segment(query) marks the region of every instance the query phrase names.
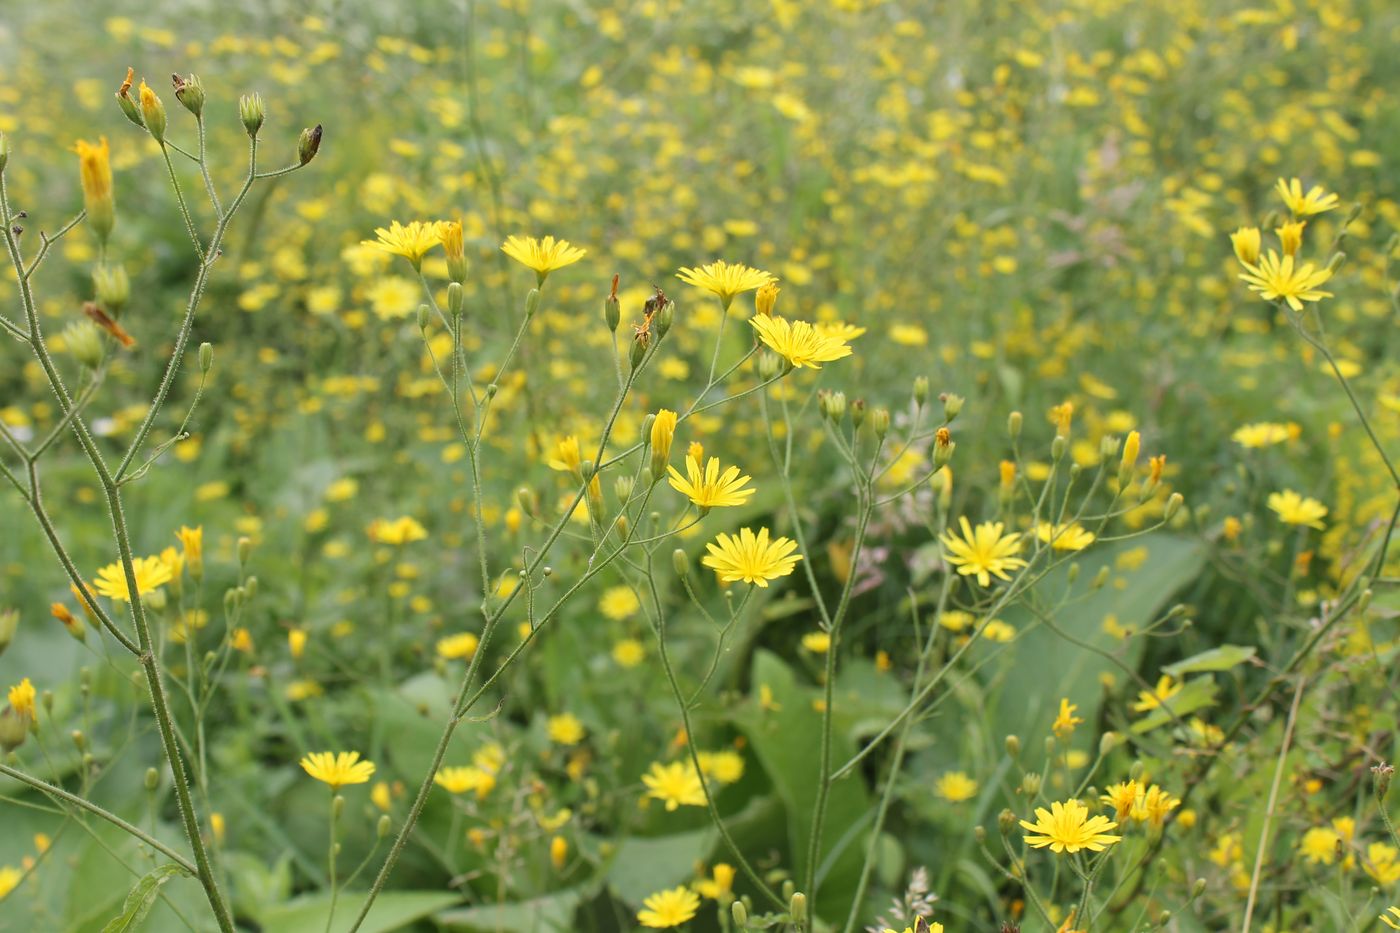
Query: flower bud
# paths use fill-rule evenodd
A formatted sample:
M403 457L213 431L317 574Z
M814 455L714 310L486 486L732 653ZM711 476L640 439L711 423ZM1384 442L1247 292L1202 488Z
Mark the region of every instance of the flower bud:
M649 437L651 449L650 470L653 482L666 475L678 417L676 413L667 409L660 409L652 418L651 424L647 428L646 433Z
M1099 756L1106 756L1121 743L1119 734L1112 731L1107 731L1101 736L1099 744Z
M105 355L101 330L90 321L74 321L64 329L62 336L68 351L87 369L94 370L99 367Z
M1057 462L1063 458L1067 448L1067 440L1065 436L1061 435L1057 435L1052 441L1051 450L1052 459Z
M213 347L211 343L207 342L202 342L198 351L198 361L201 373L208 373L212 367L213 359Z
M390 835L392 828L392 822L391 817L387 814L382 814L378 820L376 830L377 837L382 840L386 838Z
M533 516L536 514L538 507L538 501L531 488L522 486L517 489L516 494L516 499L519 506L526 515Z
M237 539L236 546L236 553L238 561L241 566L246 566L251 554L253 546L252 540L248 537L242 536Z
M1388 792L1395 770L1392 765L1383 762L1372 767L1374 791L1378 801L1383 801Z
M768 317L772 314L781 289L776 283L770 282L759 288L755 295L755 312Z
M1081 565L1077 562L1072 562L1069 566L1067 572L1067 582L1070 584L1076 583L1081 570Z
M265 111L262 97L257 93L241 96L239 102L239 113L240 119L250 139L255 139L265 119Z
M1119 447L1120 443L1117 437L1106 435L1100 440L1100 456L1102 460L1107 461L1119 453Z
M1134 761L1130 767L1129 776L1131 780L1138 781L1142 776L1145 771L1145 766L1140 759Z
M1019 737L1013 734L1005 736L1004 743L1005 749L1008 755L1013 759L1018 758L1021 750L1021 743Z
M883 407L874 409L871 416L872 427L877 438L883 440L887 434L891 423L891 418L889 410Z
M163 145L167 119L163 104L153 90L147 86L143 79L139 88L139 98L142 117L146 128L157 142Z
M345 803L345 798L337 793L332 799L331 804L331 817L332 821L338 822L343 814Z
M1333 254L1328 263L1327 269L1330 274L1335 275L1341 269L1347 258L1346 253L1340 251Z
M320 123L311 128L304 128L301 132L298 139L298 154L299 164L303 166L309 163L318 154L323 136L323 128Z
M619 475L614 482L614 495L619 502L625 503L629 500L633 487L633 482L632 477L624 475Z
M850 404L850 409L852 424L855 429L859 430L865 420L866 408L866 402L862 399L856 399Z
M8 163L9 155L9 147L7 138L4 133L0 133L0 174L3 173Z
M1232 246L1238 260L1242 263L1252 265L1258 262L1261 244L1261 233L1258 227L1241 227L1230 235Z
M965 399L961 396L949 393L944 393L940 397L944 404L944 417L945 423L951 423L958 415L962 409Z
M932 460L935 471L944 466L950 461L956 446L951 437L951 432L945 427L941 427L936 430L932 454Z
M426 331L431 319L431 313L427 304L420 304L417 310L416 320L418 328L422 331Z
M1140 452L1140 434L1136 431L1130 431L1124 443L1119 466L1118 479L1120 486L1126 485L1131 478Z
M160 781L160 775L158 770L153 767L148 767L145 772L144 777L144 783L145 789L149 792L153 792L158 789Z
M759 354L758 363L758 374L761 381L766 383L773 380L784 374L786 362L773 353L765 350Z
M658 339L664 338L671 328L673 324L674 316L674 302L668 300L661 307L656 314L656 318L654 327L657 334Z
M1015 814L1009 809L1005 808L998 814L998 825L1001 832L1004 836L1008 836L1015 831L1017 820Z
M31 717L26 713L20 713L7 706L0 714L0 751L7 754L22 745L25 741L28 735L31 722Z
M531 317L537 312L540 302L540 292L538 288L534 288L527 294L525 306L525 315L527 319Z
M647 348L647 342L643 339L635 339L631 341L629 353L629 363L632 370L635 371L641 363L645 355Z
M206 98L205 91L198 77L192 74L183 78L177 74L172 74L172 82L177 100L191 113L197 118L201 117Z
M1181 507L1184 501L1182 494L1174 492L1168 499L1164 509L1163 518L1164 522L1171 521Z
M452 281L447 288L447 304L449 313L453 319L459 318L462 313L464 304L464 293L461 284L456 281Z
M70 733L70 738L79 753L86 751L87 741L85 734L82 730L72 730Z
M930 392L930 383L927 377L922 375L915 378L913 385L913 398L915 403L918 408L922 408L926 403Z
M124 115L136 126L144 128L144 124L138 104L130 97L129 92L133 82L134 70L128 66L125 79L115 96Z
M17 609L9 608L0 610L0 654L1 656L12 642L17 630L19 622L19 613Z
M737 928L741 930L747 929L748 921L748 911L746 905L742 900L736 900L730 905L731 915L734 923Z
M1097 572L1091 584L1091 589L1096 591L1102 588L1108 581L1110 574L1110 568L1107 566L1101 566Z
M60 622L74 639L81 643L86 641L86 628L68 609L62 602L53 602L51 606L51 615Z
M807 900L806 895L800 892L796 892L791 895L789 902L789 913L792 923L800 927L805 921L807 913Z
M686 552L680 548L673 549L672 558L673 568L678 577L684 578L688 576L689 570L689 561Z
M1008 434L1014 440L1018 439L1021 433L1023 417L1020 411L1012 411L1008 417Z
M111 264L101 263L94 268L93 275L94 292L97 302L113 318L118 318L130 298L130 280L124 266L119 263Z
M1038 795L1041 788L1042 781L1041 774L1034 772L1025 772L1020 785L1020 792L1027 797L1033 799Z

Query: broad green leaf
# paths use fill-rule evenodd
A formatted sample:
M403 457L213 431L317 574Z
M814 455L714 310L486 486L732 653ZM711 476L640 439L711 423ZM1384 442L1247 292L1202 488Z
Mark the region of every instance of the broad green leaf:
M561 933L575 929L574 915L580 903L591 897L593 893L587 886L558 892L526 901L452 909L438 914L432 919L443 927L475 933Z
M405 928L416 921L458 904L461 899L459 895L437 891L385 891L379 895L360 929L363 933L388 933ZM301 933L326 929L331 899L328 892L299 898L265 912L262 933ZM335 915L337 928L346 928L358 913L367 892L361 891L341 892Z
M689 832L653 838L626 838L619 843L607 873L607 881L622 899L633 904L640 904L643 899L659 890L671 887L692 876L696 862L704 860L714 844L718 834L711 827Z
M129 892L123 905L122 912L103 927L103 933L129 933L139 928L159 894L161 886L174 877L181 874L189 874L181 866L172 862L163 864L140 878Z
M1253 659L1256 654L1256 648L1252 646L1222 645L1162 668L1162 672L1179 679L1186 674L1227 670Z

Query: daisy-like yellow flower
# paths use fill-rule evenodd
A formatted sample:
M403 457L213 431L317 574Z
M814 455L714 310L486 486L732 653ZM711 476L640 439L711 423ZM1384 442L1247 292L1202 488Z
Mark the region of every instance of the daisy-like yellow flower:
M1052 731L1059 738L1066 738L1073 734L1075 726L1083 722L1083 719L1074 715L1078 706L1069 702L1067 698L1061 698L1058 715L1052 725Z
M1267 506L1277 514L1280 520L1286 524L1305 526L1321 530L1325 527L1322 520L1328 513L1328 508L1317 500L1304 497L1292 489L1270 494L1267 499Z
M1172 678L1168 675L1162 675L1152 691L1140 691L1138 700L1132 707L1133 711L1141 713L1158 708L1181 691L1184 685L1180 683L1174 683Z
M1339 196L1334 193L1327 193L1323 187L1319 185L1313 187L1304 193L1300 179L1295 177L1290 180L1279 178L1276 184L1276 191L1294 216L1299 217L1314 215L1332 210L1339 206Z
M584 738L586 731L582 723L572 714L567 712L549 718L547 724L547 732L550 740L558 744L569 746L577 745Z
M717 863L713 869L711 877L702 879L694 884L694 888L701 896L714 900L731 899L733 883L736 873L736 868L726 863Z
M1285 255L1281 258L1273 249L1256 264L1245 264L1246 272L1239 275L1240 279L1267 301L1284 300L1295 311L1302 311L1304 301L1314 302L1333 295L1319 288L1331 278L1332 272L1325 267L1318 270L1311 261L1297 266L1293 255Z
M681 268L676 276L688 284L704 289L716 295L727 310L737 294L760 288L776 281L770 273L739 263L733 264L720 260L694 268Z
M434 783L450 793L456 795L474 792L479 800L486 797L495 786L496 780L491 771L475 766L441 768L434 777Z
M830 649L831 637L829 633L822 631L817 631L802 635L801 643L804 649L815 654L824 654Z
M764 344L796 368L821 369L821 363L829 362L849 356L853 352L843 336L825 335L813 325L804 321L791 321L775 316L756 315L749 321Z
M701 773L706 777L727 785L735 783L742 778L745 766L743 756L736 751L726 749L718 751L701 751L697 753Z
M436 653L444 659L453 660L471 658L475 653L479 645L479 638L476 634L469 632L464 632L439 639L436 645Z
M578 437L574 435L568 435L558 440L546 461L547 465L551 470L570 473L577 477L581 477L582 454Z
M1180 800L1154 784L1147 789L1135 803L1131 813L1132 819L1138 822L1146 822L1155 828L1160 828L1169 812L1180 805Z
M694 918L698 911L701 903L699 895L687 887L682 886L650 895L644 901L644 909L638 913L638 922L645 927L659 929L676 927Z
M669 812L681 806L706 806L706 798L700 776L690 761L679 761L668 764L653 763L641 779L647 790L647 797L662 801Z
M1290 223L1286 223L1275 229L1275 233L1279 237L1281 249L1285 255L1296 256L1301 248L1303 239L1303 231L1307 223L1306 221L1296 221Z
M1122 821L1131 813L1142 793L1142 786L1136 780L1130 780L1108 786L1105 793L1100 798L1102 802L1113 807L1115 811L1115 819Z
M952 771L941 775L935 783L934 791L936 795L950 802L961 802L971 799L976 796L978 789L978 783L963 771Z
M768 315L772 314L781 290L776 281L776 279L759 288L755 295L755 310L757 314Z
M19 886L24 877L24 872L11 866L0 866L0 901L2 901Z
M1026 562L1017 556L1021 549L1021 536L1017 533L1004 533L1004 525L1000 522L986 522L978 525L974 531L966 517L960 517L961 538L950 529L943 534L944 558L955 567L960 575L975 575L980 586L991 586L991 577L995 576L1002 580L1010 580L1007 571L1026 566Z
M379 544L400 545L426 539L428 534L425 528L415 519L409 516L403 516L393 520L377 519L369 525L368 534L371 540Z
M722 582L731 583L740 581L766 588L769 580L791 574L802 555L792 553L797 547L797 543L782 536L770 541L768 528L761 528L756 536L750 528L744 527L737 536L720 533L715 542L707 544L707 554L702 560L703 565L717 571Z
M158 589L172 579L171 567L157 555L133 559L133 569L137 587L137 597L144 596ZM130 602L130 594L122 564L118 562L104 567L97 571L93 586L97 593L117 601Z
M1088 808L1079 801L1073 799L1063 802L1054 802L1050 812L1041 807L1036 809L1036 823L1020 819L1020 825L1028 831L1024 842L1035 848L1049 847L1055 853L1074 853L1083 849L1098 852L1119 841L1123 837L1109 834L1118 824L1103 816L1088 817Z
M1400 907L1395 906L1391 906L1379 917L1390 929L1400 930Z
M329 785L334 792L347 785L367 783L375 771L375 765L367 760L360 760L360 752L354 751L337 753L329 752L310 753L300 761L300 765L311 777Z
M17 714L23 717L33 717L35 713L35 707L36 691L29 678L24 678L17 684L9 688L7 692L7 698L11 709Z
M1333 864L1336 854L1338 844L1341 840L1340 835L1333 829L1326 827L1312 827L1304 835L1299 845L1299 850L1303 857L1313 864Z
M113 178L110 163L110 150L107 138L103 136L96 145L77 139L74 149L80 159L80 179L88 222L92 225L100 240L105 242L114 224Z
M1232 433L1232 440L1246 448L1256 449L1281 443L1295 436L1296 425L1290 425L1268 422L1245 424Z
M361 245L372 247L391 254L406 257L416 270L421 269L422 259L429 250L443 242L443 226L441 222L431 222L413 221L405 226L394 220L388 228L376 228L377 240L363 240Z
M858 338L867 332L867 328L843 322L833 322L829 323L819 323L814 325L817 332L821 336L834 338L844 341L850 341Z
M1066 524L1054 524L1043 522L1037 525L1037 535L1040 540L1051 545L1053 550L1074 551L1082 550L1092 544L1096 537L1094 533L1084 529L1077 521Z
M702 470L700 464L703 451L699 455L688 453L686 460L687 474L684 478L674 466L668 466L669 483L676 490L689 498L697 507L703 509L743 505L757 490L745 485L751 481L751 476L741 474L738 466L730 466L721 473L719 458L710 457Z
M547 236L541 240L533 237L510 236L501 248L507 255L536 272L539 285L543 283L550 272L579 261L586 254L586 250L572 246L568 240L557 240L552 236Z
M931 923L925 920L921 917L916 917L912 927L907 927L901 932L904 933L944 933L944 925L940 922L935 922ZM882 933L902 933L900 932L886 927Z

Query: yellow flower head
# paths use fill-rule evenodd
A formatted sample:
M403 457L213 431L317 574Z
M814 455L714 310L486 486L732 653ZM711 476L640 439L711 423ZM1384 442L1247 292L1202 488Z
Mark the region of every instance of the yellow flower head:
M1245 264L1246 272L1239 275L1249 288L1267 301L1283 300L1295 311L1301 311L1305 302L1314 302L1333 295L1319 288L1331 278L1332 272L1327 268L1318 269L1310 262L1295 266L1295 256L1285 254L1281 259L1275 251L1271 250L1256 264Z
M501 248L507 255L536 272L539 283L542 283L550 272L579 261L586 254L586 250L572 246L567 240L557 240L552 236L547 236L541 240L532 237L510 236Z
M726 750L716 751L701 751L697 753L701 773L706 777L727 785L735 783L742 778L745 766L743 756L734 750Z
M113 179L110 161L110 148L107 138L103 135L95 145L84 140L77 140L74 148L80 159L80 180L84 198L84 205L91 219L98 223L101 219L97 216L104 212L110 216L113 210Z
M686 283L711 292L719 297L726 311L737 294L756 289L776 281L770 273L739 263L733 264L720 260L695 268L681 268L676 276Z
M1288 256L1296 256L1302 246L1303 230L1307 222L1301 220L1283 224L1275 230L1280 242L1282 252Z
M202 561L203 551L203 530L201 525L193 528L182 526L175 534L181 545L185 560L190 563Z
M1041 807L1036 809L1036 822L1021 820L1020 825L1029 832L1025 837L1026 844L1036 848L1048 847L1055 853L1074 853L1084 849L1097 852L1121 840L1122 836L1110 835L1108 831L1116 828L1118 824L1103 816L1088 817L1088 808L1076 799L1063 802L1054 802L1050 812Z
M963 771L952 771L941 775L935 783L934 791L936 795L950 802L961 802L971 799L976 796L978 789L978 783Z
M1239 227L1230 237L1233 249L1238 260L1243 264L1252 265L1258 261L1261 245L1261 231L1256 227Z
M1390 929L1400 930L1400 907L1395 906L1391 906L1379 917Z
M1059 738L1067 738L1073 733L1075 726L1083 722L1082 718L1074 716L1078 706L1069 702L1067 698L1061 698L1059 709L1057 717L1052 725L1052 731Z
M369 525L368 534L371 540L379 544L400 545L426 539L428 534L425 528L415 519L409 516L403 516L394 520L377 519Z
M1100 798L1102 802L1113 807L1115 811L1115 819L1124 820L1132 811L1142 793L1142 786L1136 780L1129 780L1108 786L1105 793Z
M706 798L700 775L689 761L679 761L668 764L653 763L646 774L642 775L642 782L647 788L647 797L662 801L668 811L674 811L680 806L706 806Z
M798 544L782 536L769 541L769 529L761 528L756 536L750 528L744 527L736 537L720 532L715 542L707 544L707 554L702 560L703 565L716 571L722 582L729 583L743 581L766 589L770 580L791 574L802 555L793 554Z
M23 717L32 718L35 714L35 707L36 691L29 678L25 678L19 683L9 688L7 696L10 707L13 711Z
M1269 422L1260 422L1243 425L1232 433L1232 440L1246 448L1255 449L1278 444L1290 439L1294 434L1289 425Z
M664 408L657 411L653 420L650 435L651 457L651 467L654 479L659 479L663 470L668 464L678 417L676 412Z
M1296 178L1290 180L1278 179L1276 189L1285 204L1295 217L1308 216L1334 210L1339 204L1339 196L1334 193L1328 193L1320 186L1314 186L1304 194L1300 179Z
M572 714L566 712L549 718L547 724L547 732L550 740L558 744L568 746L576 745L584 738L586 731L582 723Z
M1094 533L1085 529L1077 522L1053 525L1046 522L1042 522L1037 525L1037 536L1041 541L1051 545L1053 550L1076 551L1082 550L1092 544L1096 537Z
M1169 812L1179 806L1180 800L1154 784L1146 790L1136 802L1131 812L1132 819L1138 822L1148 822L1153 828L1160 828Z
M755 307L756 313L767 316L772 314L781 290L777 284L776 280L771 280L766 284L760 287L755 294Z
M469 632L465 632L441 638L436 645L436 651L439 656L445 659L451 660L471 658L475 653L479 644L479 639L476 634Z
M1327 827L1312 827L1305 833L1299 845L1299 851L1310 863L1330 865L1334 862L1341 837L1335 830Z
M581 476L582 456L579 439L574 435L568 435L557 442L553 451L547 460L547 464L551 470L571 473L577 476Z
M172 579L171 567L157 555L132 560L138 598L158 589ZM94 583L95 592L117 601L130 602L130 595L124 570L121 563L114 563L98 570Z
M367 760L361 761L359 751L339 752L341 753L326 752L310 753L299 762L308 775L330 786L333 791L338 790L343 786L368 782L375 772L375 765Z
M695 890L704 897L715 900L728 899L732 894L733 882L736 875L736 868L726 863L717 863L713 868L711 877L702 879L694 885Z
M1317 500L1304 497L1292 489L1270 494L1267 499L1267 506L1277 514L1280 520L1286 524L1305 526L1321 530L1325 527L1322 520L1328 513L1328 508Z
M741 475L738 466L731 466L721 473L719 458L710 457L702 472L698 456L688 453L686 461L687 476L683 477L674 466L668 466L669 482L672 487L690 499L692 503L703 509L743 505L757 490L746 486L752 477Z
M1004 525L1000 522L984 522L973 529L965 516L960 518L961 538L950 529L945 531L941 540L944 548L944 558L955 567L960 575L975 575L980 586L991 586L991 577L995 576L1002 580L1011 580L1006 571L1024 567L1027 562L1016 556L1021 550L1020 534L1016 533L1004 533Z
M645 927L659 929L673 928L687 922L697 915L700 905L700 896L690 889L682 886L650 895L644 901L644 909L638 913L638 922Z
M442 767L434 777L434 783L450 793L456 795L472 792L480 799L486 797L495 786L496 780L492 772L478 766Z
M790 322L780 317L756 315L749 321L764 344L796 368L821 369L821 363L829 362L849 356L853 352L843 336L825 335L813 325L804 321Z
M422 259L429 250L443 242L444 226L441 222L431 222L413 221L405 226L394 220L388 228L377 228L375 232L378 239L362 241L362 245L376 248L385 252L407 258L416 270L421 268Z
M1159 708L1183 689L1183 683L1174 683L1170 675L1162 675L1152 691L1140 691L1138 700L1132 707L1133 711L1141 713Z

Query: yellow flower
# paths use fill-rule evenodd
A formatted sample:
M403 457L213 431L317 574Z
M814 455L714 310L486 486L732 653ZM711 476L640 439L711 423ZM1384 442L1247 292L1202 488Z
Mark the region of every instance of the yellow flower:
M820 363L833 361L851 355L852 349L843 337L823 335L810 323L803 321L790 322L783 318L757 315L749 320L763 343L796 368L821 369Z
M676 276L688 284L707 290L719 297L726 311L736 295L741 293L759 288L775 281L775 277L768 272L752 268L741 263L731 264L721 260L693 268L681 268Z
M774 279L760 287L755 295L755 312L762 315L768 315L772 314L781 290Z
M715 542L707 544L707 554L702 560L703 565L717 571L721 582L730 583L741 581L766 588L769 580L791 574L802 555L792 554L798 544L784 537L769 540L769 531L766 527L760 529L757 535L749 528L741 528L738 537L720 533Z
M382 811L387 812L391 809L392 803L392 791L390 786L387 782L381 781L375 784L370 793L370 798L373 805Z
M182 526L175 534L181 545L186 562L191 564L202 561L203 551L203 530L201 525L193 528Z
M1049 543L1054 550L1071 551L1082 550L1092 544L1096 537L1094 533L1085 529L1077 522L1053 525L1042 521L1037 527L1037 536L1042 542Z
M1304 301L1314 302L1333 295L1318 288L1331 278L1332 273L1328 268L1316 269L1313 263L1304 263L1295 268L1295 256L1285 255L1281 258L1272 249L1257 264L1245 264L1246 272L1239 275L1240 279L1267 301L1284 300L1295 311L1302 311Z
M651 457L651 467L653 479L659 480L668 465L677 421L677 413L664 408L657 411L653 420L650 435Z
M1181 801L1154 784L1136 801L1131 813L1132 819L1138 822L1147 822L1155 828L1161 828L1168 812L1180 805Z
M434 777L434 783L455 795L474 792L479 800L486 797L495 786L496 780L493 773L483 768L475 766L441 768Z
M1082 723L1083 719L1073 715L1078 706L1070 703L1067 698L1061 698L1058 715L1052 725L1052 730L1055 735L1063 739L1069 737L1073 732L1076 725Z
M612 659L620 666L626 668L636 667L645 657L645 648L639 640L629 638L618 641L612 649Z
M542 284L550 272L579 261L587 252L583 249L574 247L566 240L557 240L552 236L547 236L542 240L531 237L510 236L500 249L508 255L537 273L538 282Z
M133 559L133 569L136 582L138 597L151 593L170 581L172 577L171 567L158 556ZM126 577L121 563L114 563L98 570L94 583L94 589L100 594L116 601L129 602L130 598Z
M821 631L806 633L801 640L803 648L810 652L817 654L824 654L830 649L831 637L829 633Z
M734 867L726 863L718 863L713 867L712 876L701 880L694 885L695 890L704 897L715 900L728 900L732 898L732 889L736 871Z
M1335 830L1325 827L1312 827L1304 834L1299 846L1299 850L1304 858L1313 864L1333 865L1341 838Z
M1183 683L1174 683L1169 675L1162 675L1153 691L1140 691L1138 700L1132 707L1133 711L1141 713L1156 709L1173 697L1183 689Z
M568 848L567 840L562 836L557 835L551 838L550 849L550 855L551 863L556 870L561 870L567 860Z
M377 519L369 525L368 534L371 540L381 544L400 545L426 539L428 534L425 528L415 519L409 516L404 516L394 520Z
M294 660L298 660L304 655L305 649L309 636L305 630L300 628L290 628L287 635L289 653Z
M1010 642L1015 636L1015 628L999 619L993 619L986 622L980 630L981 637L987 640L1000 643Z
M1110 835L1108 831L1116 828L1118 824L1103 816L1088 817L1087 807L1075 799L1063 802L1053 802L1051 812L1041 808L1036 809L1036 823L1020 819L1020 825L1030 833L1024 837L1026 844L1036 848L1048 847L1055 853L1074 853L1084 849L1097 852L1121 840L1121 836Z
M558 744L569 746L577 745L585 737L585 729L581 722L571 713L563 713L549 718L547 724L547 730L550 740Z
M1379 917L1386 925L1392 929L1400 930L1400 924L1396 921L1400 921L1400 907L1395 906L1391 906Z
M963 771L952 771L941 775L935 783L935 793L940 797L954 803L966 801L976 796L978 789L978 783Z
M429 250L443 242L443 225L439 222L412 221L405 226L394 220L388 229L376 227L377 240L363 240L361 245L376 248L385 252L407 258L415 269L420 269L423 257Z
M905 928L901 933L944 933L944 925L940 922L936 922L930 923L921 917L916 917L913 926ZM898 933L900 932L886 927L883 933Z
M665 764L654 762L647 773L640 778L647 789L647 797L663 801L667 810L672 812L682 805L695 806L706 806L706 799L700 777L690 761Z
M437 654L441 657L450 660L470 658L475 654L479 644L479 639L476 634L469 632L464 632L439 639L436 645Z
M1385 843L1373 842L1367 846L1364 870L1381 885L1387 886L1400 881L1400 850Z
M328 752L310 753L299 762L303 768L311 777L328 785L335 791L346 785L367 783L375 771L375 765L367 760L361 761L359 752L351 751L336 753Z
M4 900L9 894L15 890L24 878L23 872L10 866L0 866L0 901Z
M36 691L29 678L24 678L16 685L9 688L7 696L11 709L20 716L32 718L35 714L35 705Z
M100 240L105 242L114 224L113 178L110 163L110 150L107 138L103 136L96 145L80 140L76 140L75 149L80 161L80 179L88 221L92 224Z
M960 575L975 575L980 586L991 586L991 575L1005 581L1010 579L1006 572L1026 566L1026 562L1016 556L1021 550L1020 535L1016 533L1004 533L1004 525L1000 522L986 522L978 525L974 532L966 517L959 517L963 537L959 537L951 530L945 530L942 540L945 560L954 566Z
M604 592L599 604L599 611L608 618L619 621L629 618L641 608L640 600L630 586L622 585L610 588Z
M1229 236L1236 256L1242 264L1251 265L1258 261L1261 245L1261 234L1259 229L1255 227L1241 227Z
M1297 221L1286 223L1276 229L1275 233L1279 238L1282 252L1289 256L1296 256L1302 246L1303 230L1306 225L1307 221Z
M697 914L700 904L700 897L690 889L683 886L649 895L644 901L644 909L638 913L638 921L645 927L661 929L676 927L691 920Z
M1122 820L1131 813L1142 791L1141 785L1135 780L1128 781L1110 785L1100 799L1104 803L1114 807L1116 820Z
M692 453L687 455L686 464L687 476L683 477L674 466L668 466L669 484L679 492L685 495L697 506L703 509L743 505L756 491L753 487L745 488L751 477L741 474L738 466L731 466L721 473L719 459L714 457L709 458L702 473L698 456Z
M701 774L726 785L735 783L742 778L744 771L744 759L738 752L731 750L711 751L701 751L697 753Z
M580 476L582 457L579 440L576 435L568 435L557 442L551 455L547 460L548 467L555 471L572 473L576 476Z
M1269 494L1267 504L1285 524L1306 526L1321 530L1325 527L1322 520L1328 513L1328 508L1315 499L1303 497L1292 489Z
M1232 440L1246 448L1255 449L1278 444L1294 436L1294 426L1269 422L1245 424L1232 433Z
M1338 194L1328 193L1320 186L1314 186L1304 194L1300 179L1296 178L1286 181L1282 177L1277 180L1276 189L1284 203L1295 216L1308 216L1334 210L1339 204Z
M819 323L814 325L816 331L820 336L833 338L848 342L861 336L867 332L867 328L843 322L833 322L831 323Z

